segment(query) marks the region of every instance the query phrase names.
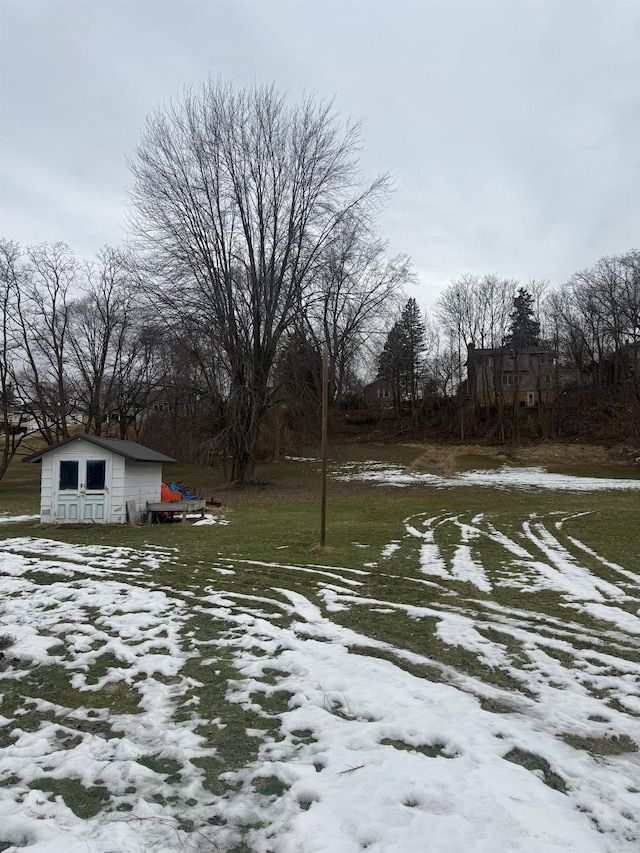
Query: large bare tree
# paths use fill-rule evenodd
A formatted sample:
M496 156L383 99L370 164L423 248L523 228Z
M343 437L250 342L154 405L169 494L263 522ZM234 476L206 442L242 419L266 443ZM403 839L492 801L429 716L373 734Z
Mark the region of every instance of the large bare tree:
M324 251L347 217L368 218L388 186L384 176L363 187L357 161L361 137L359 124L341 124L331 105L310 97L293 106L271 86L237 90L224 82L212 80L149 117L131 163L134 180L130 193L134 204L133 226L142 246L155 263L154 285L168 312L189 313L209 325L226 373L226 429L222 436L233 461L230 478L241 482L253 477L253 454L263 416L270 403L270 384L273 365L284 333L303 312L312 293Z

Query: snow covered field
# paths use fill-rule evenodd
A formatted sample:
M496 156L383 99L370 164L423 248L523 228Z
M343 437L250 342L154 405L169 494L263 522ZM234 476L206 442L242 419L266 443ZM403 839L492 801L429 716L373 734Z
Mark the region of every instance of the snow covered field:
M619 565L573 534L571 513L527 514L515 528L479 508L477 512L412 515L378 554L361 541L362 562L345 568L228 559L185 573L187 554L151 545L138 549L77 546L35 537L13 537L7 522L0 545L0 634L16 638L4 653L10 664L0 675L0 850L58 853L148 853L156 851L252 851L259 853L498 853L631 853L640 849L640 565ZM506 472L482 472L503 487L574 488L535 468L509 482Z

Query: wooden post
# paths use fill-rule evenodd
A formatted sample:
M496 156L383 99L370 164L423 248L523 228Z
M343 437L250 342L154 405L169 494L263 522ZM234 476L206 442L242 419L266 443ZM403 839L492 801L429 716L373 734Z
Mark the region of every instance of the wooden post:
M137 509L135 501L126 501L126 512L128 521L130 526L136 527L138 522L140 518L140 514Z
M325 343L323 351L322 394L322 480L321 503L321 519L320 542L321 547L325 547L326 521L326 494L327 464L328 409L328 349Z

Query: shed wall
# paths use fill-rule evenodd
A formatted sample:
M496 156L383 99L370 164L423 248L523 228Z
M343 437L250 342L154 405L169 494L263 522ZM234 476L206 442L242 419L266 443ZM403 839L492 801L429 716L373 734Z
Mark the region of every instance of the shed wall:
M123 477L123 489L122 493L124 510L122 521L126 521L126 504L128 500L134 502L138 512L145 511L147 502L156 502L160 500L161 495L162 467L161 463L137 462L120 458L124 464Z

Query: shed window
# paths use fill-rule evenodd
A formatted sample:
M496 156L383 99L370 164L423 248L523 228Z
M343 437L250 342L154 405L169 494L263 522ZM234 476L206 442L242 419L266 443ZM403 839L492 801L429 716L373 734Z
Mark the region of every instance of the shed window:
M105 484L105 460L88 460L86 464L87 468L86 473L87 480L86 485L87 490L104 490Z
M60 461L60 467L59 490L77 490L78 486L78 461Z

